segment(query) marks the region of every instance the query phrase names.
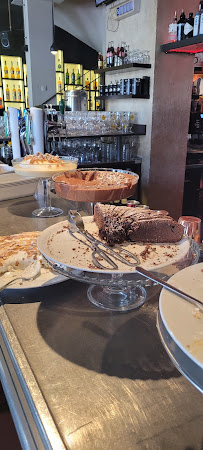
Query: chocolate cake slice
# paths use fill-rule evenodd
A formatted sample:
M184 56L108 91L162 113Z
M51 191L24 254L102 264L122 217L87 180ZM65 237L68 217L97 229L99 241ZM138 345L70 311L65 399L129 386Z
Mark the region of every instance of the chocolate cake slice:
M140 208L130 208L123 206L123 207L111 205L105 205L97 203L94 209L94 219L98 227L101 238L105 239L109 245L113 245L116 243L123 243L126 239L134 242L153 243L172 243L180 241L182 239L184 228L168 215L153 210Z

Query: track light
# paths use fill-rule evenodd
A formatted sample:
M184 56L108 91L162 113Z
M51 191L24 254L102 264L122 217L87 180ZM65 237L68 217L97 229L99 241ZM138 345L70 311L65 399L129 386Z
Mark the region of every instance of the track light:
M58 50L58 48L55 43L54 41L50 48L51 53L54 55L56 55Z

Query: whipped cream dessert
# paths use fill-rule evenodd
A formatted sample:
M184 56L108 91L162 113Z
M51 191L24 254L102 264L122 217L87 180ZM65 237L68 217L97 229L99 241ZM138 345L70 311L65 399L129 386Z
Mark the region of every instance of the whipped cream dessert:
M21 276L25 268L37 260L40 264L40 272L38 277L34 280L23 281L20 279L11 285L11 288L24 288L37 286L48 281L53 278L54 274L49 265L40 252L37 247L37 239L41 233L37 231L32 232L25 232L8 236L0 236L0 287L4 284Z
M73 170L77 168L77 159L72 158L64 157L64 159L58 156L52 155L48 153L43 154L38 152L37 154L33 155L27 155L23 158L20 158L16 160L13 160L13 166L16 173L22 176L29 177L34 177L47 178L57 173L62 173L66 171Z

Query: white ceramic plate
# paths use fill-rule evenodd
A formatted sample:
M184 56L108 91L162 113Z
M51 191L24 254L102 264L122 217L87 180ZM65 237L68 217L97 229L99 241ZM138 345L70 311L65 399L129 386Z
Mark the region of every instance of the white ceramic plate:
M34 279L35 280L25 281L19 280L11 284L7 289L24 289L41 287L59 283L67 280L68 278L62 275L58 274L47 268L41 268L41 272L39 276ZM13 279L20 276L23 270L12 270L14 271L4 273L4 274L0 276L0 287L5 283L12 280Z
M112 273L110 269L104 270L98 269L92 265L92 250L87 247L85 243L81 243L70 234L68 229L69 223L67 220L53 225L43 231L40 235L37 242L38 247L41 253L49 260L55 263L60 263L74 269L78 269L90 272ZM125 248L140 258L141 264L145 269L150 270L158 269L174 263L181 260L188 252L190 245L190 241L186 238L176 244L154 244L130 243L114 246L114 249L119 248ZM92 217L83 217L86 229L94 236L99 239L98 228ZM130 267L117 261L118 266L118 270L113 271L113 273L128 273L134 272L134 267ZM78 238L86 242L86 240L78 233L74 233ZM145 252L146 248L148 248L147 258L145 260L145 254L142 258L142 252Z
M201 313L190 303L166 289L162 289L159 302L159 307L162 320L168 332L172 338L185 354L203 369L203 313ZM203 303L203 262L186 268L177 273L172 277L170 279L170 283L187 293L202 301Z

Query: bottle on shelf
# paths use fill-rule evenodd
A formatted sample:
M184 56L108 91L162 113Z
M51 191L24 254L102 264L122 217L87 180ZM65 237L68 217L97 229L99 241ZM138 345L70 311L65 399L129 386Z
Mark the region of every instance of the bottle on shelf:
M186 22L184 28L184 34L183 38L185 39L193 37L194 23L193 11L189 13L189 17L190 18L186 19Z
M177 41L177 14L175 10L175 12L173 21L170 25L169 23L168 34L168 41L169 43Z
M4 73L4 78L8 78L8 68L5 60Z
M199 3L199 11L195 14L194 21L194 25L193 36L196 36L200 34L203 34L203 1L201 0ZM201 28L201 32L200 30Z
M3 100L1 96L0 97L0 109L4 108L3 107Z
M16 74L16 78L19 79L20 79L20 69L17 61ZM27 83L26 82L26 84L27 84Z
M21 99L21 92L20 85L18 85L17 96L17 101L19 101L20 103Z
M77 83L75 84L80 85L80 81L81 79L79 70L78 68L77 76L77 80L76 78L77 82Z
M75 76L74 69L73 69L71 77L71 84L74 85L75 85Z
M68 69L67 67L66 76L66 85L69 85L69 80L70 82Z
M121 44L121 45L119 49L119 64L122 65L124 60L124 45L122 41Z
M15 85L14 83L12 93L12 97L13 101L16 101L16 92Z
M62 84L59 76L58 83L58 93L61 93L62 88Z
M98 69L102 69L103 67L103 57L102 53L99 52L98 55Z
M61 64L60 59L58 59L57 70L57 71L61 71Z
M108 46L106 53L106 66L109 67L109 53L110 47L110 43L109 41Z
M90 86L90 81L88 79L88 77L85 83L86 90L89 90Z
M8 87L8 83L6 86L6 100L9 101L10 101L10 91Z
M93 83L93 89L96 90L97 90L97 80L95 79Z
M177 24L177 40L180 41L183 39L184 35L184 28L186 21L185 12L184 14L184 9L182 9L182 14L181 12L180 18Z
M10 69L11 79L14 79L15 77L14 68L12 60L11 62L11 68Z
M114 44L112 40L111 43L109 50L109 67L113 67L114 65Z

